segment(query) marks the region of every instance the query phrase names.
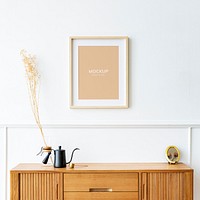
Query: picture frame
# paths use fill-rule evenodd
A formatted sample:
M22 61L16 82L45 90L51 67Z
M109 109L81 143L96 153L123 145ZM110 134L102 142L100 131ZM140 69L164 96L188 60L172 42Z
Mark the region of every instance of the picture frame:
M128 108L128 36L72 36L69 38L70 50L70 108Z

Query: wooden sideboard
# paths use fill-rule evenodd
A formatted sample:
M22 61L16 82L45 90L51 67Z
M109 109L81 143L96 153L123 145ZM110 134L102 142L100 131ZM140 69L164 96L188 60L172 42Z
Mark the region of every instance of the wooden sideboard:
M40 164L20 164L10 171L10 199L13 200L193 200L193 170L189 167L181 163L174 165L170 165L166 163L87 163L76 163L74 169L64 168L55 168L51 166L47 166Z

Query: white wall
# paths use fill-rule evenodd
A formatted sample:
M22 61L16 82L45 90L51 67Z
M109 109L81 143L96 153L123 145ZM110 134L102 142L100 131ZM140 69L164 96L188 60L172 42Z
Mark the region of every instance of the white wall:
M34 122L29 102L25 79L24 70L19 53L23 48L36 55L41 75L40 106L41 119L43 124L48 124L45 129L51 143L56 146L60 144L71 151L74 147L78 146L82 149L77 155L76 162L138 162L142 161L147 162L164 161L164 151L167 145L175 144L182 150L182 161L187 163L191 160L190 164L194 167L197 176L200 172L200 162L198 158L199 147L200 107L200 83L199 79L200 69L200 31L199 14L200 1L196 0L168 1L153 0L149 1L132 0L76 0L72 1L38 0L0 0L0 126L0 169L0 178L7 179L4 172L20 162L40 162L40 158L34 156L41 144L41 140L38 130L32 126ZM130 108L123 110L92 110L69 110L69 47L68 38L73 35L127 35L130 39L130 51L129 55L130 69ZM0 184L0 199L5 199L5 184ZM192 144L188 135L188 127L192 127ZM195 181L196 188L200 186L200 179L196 176ZM104 126L90 127L99 124L114 125L108 128ZM195 199L200 199L200 193L196 189ZM132 126L116 127L120 124L128 124ZM134 124L142 124L138 129ZM170 129L166 124L173 124ZM152 127L145 124L153 124ZM159 124L165 124L160 128ZM133 155L139 149L139 153ZM4 145L7 140L8 146ZM88 126L77 126L79 124ZM75 125L74 129L71 124Z

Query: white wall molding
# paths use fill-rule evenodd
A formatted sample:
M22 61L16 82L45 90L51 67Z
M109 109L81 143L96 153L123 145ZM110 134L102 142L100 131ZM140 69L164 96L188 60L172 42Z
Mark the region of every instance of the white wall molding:
M3 167L2 171L4 172L3 175L3 182L5 183L4 186L3 190L4 194L2 195L6 198L4 199L7 199L7 183L8 167L7 163L8 161L7 157L8 155L8 150L7 152L8 148L8 128L5 126L4 125L3 137L2 137L4 142L3 143L3 155L2 159L3 163Z
M42 127L45 128L189 128L187 129L196 128L200 128L200 123L196 124L198 123L131 123L127 124L123 123L114 122L112 123L99 123L81 124L83 123L78 124L72 123L74 124L42 124ZM0 127L5 128L38 128L36 124L0 124Z
M188 159L188 165L190 165L191 167L192 161L192 127L189 127L188 130L188 156L189 154Z

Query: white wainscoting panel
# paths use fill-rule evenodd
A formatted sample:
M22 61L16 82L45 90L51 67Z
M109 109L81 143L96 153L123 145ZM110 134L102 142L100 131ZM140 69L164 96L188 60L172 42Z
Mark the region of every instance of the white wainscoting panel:
M97 128L65 128L53 129L49 128L44 130L48 140L53 148L57 148L60 145L67 150L68 158L74 148L79 147L81 150L75 153L74 160L76 162L165 162L165 150L168 145L175 145L179 147L182 153L182 161L187 163L189 155L188 154L188 134L187 129L180 129L172 128L168 129L156 128ZM41 157L36 157L36 154L40 149L43 144L38 130L34 128L15 129L9 129L8 138L8 167L12 167L20 162L40 162Z
M83 126L79 125L69 126L71 125L59 126L47 125L49 126L44 126L44 132L48 142L55 150L60 145L67 150L67 161L70 157L71 153L74 148L79 147L80 151L75 152L73 162L166 162L165 157L165 150L168 145L175 145L181 150L181 162L188 163L191 159L190 151L191 147L190 135L191 133L187 126L163 126L159 125L149 126L126 126L92 125ZM4 136L4 142L7 138L7 145L5 148L7 152L7 200L9 199L9 170L19 163L28 163L41 162L44 156L36 156L43 144L39 130L34 126L30 125L30 126L25 125L23 126L11 126L7 128L7 137ZM5 133L5 128L0 131Z
M0 199L6 199L6 193L7 187L6 189L7 183L6 185L7 181L7 160L6 155L7 157L6 150L7 152L6 137L6 132L7 128L5 127L0 127Z
M192 162L192 166L195 170L194 171L195 177L194 182L195 186L194 197L195 200L199 200L200 198L200 128L193 128L192 131Z

